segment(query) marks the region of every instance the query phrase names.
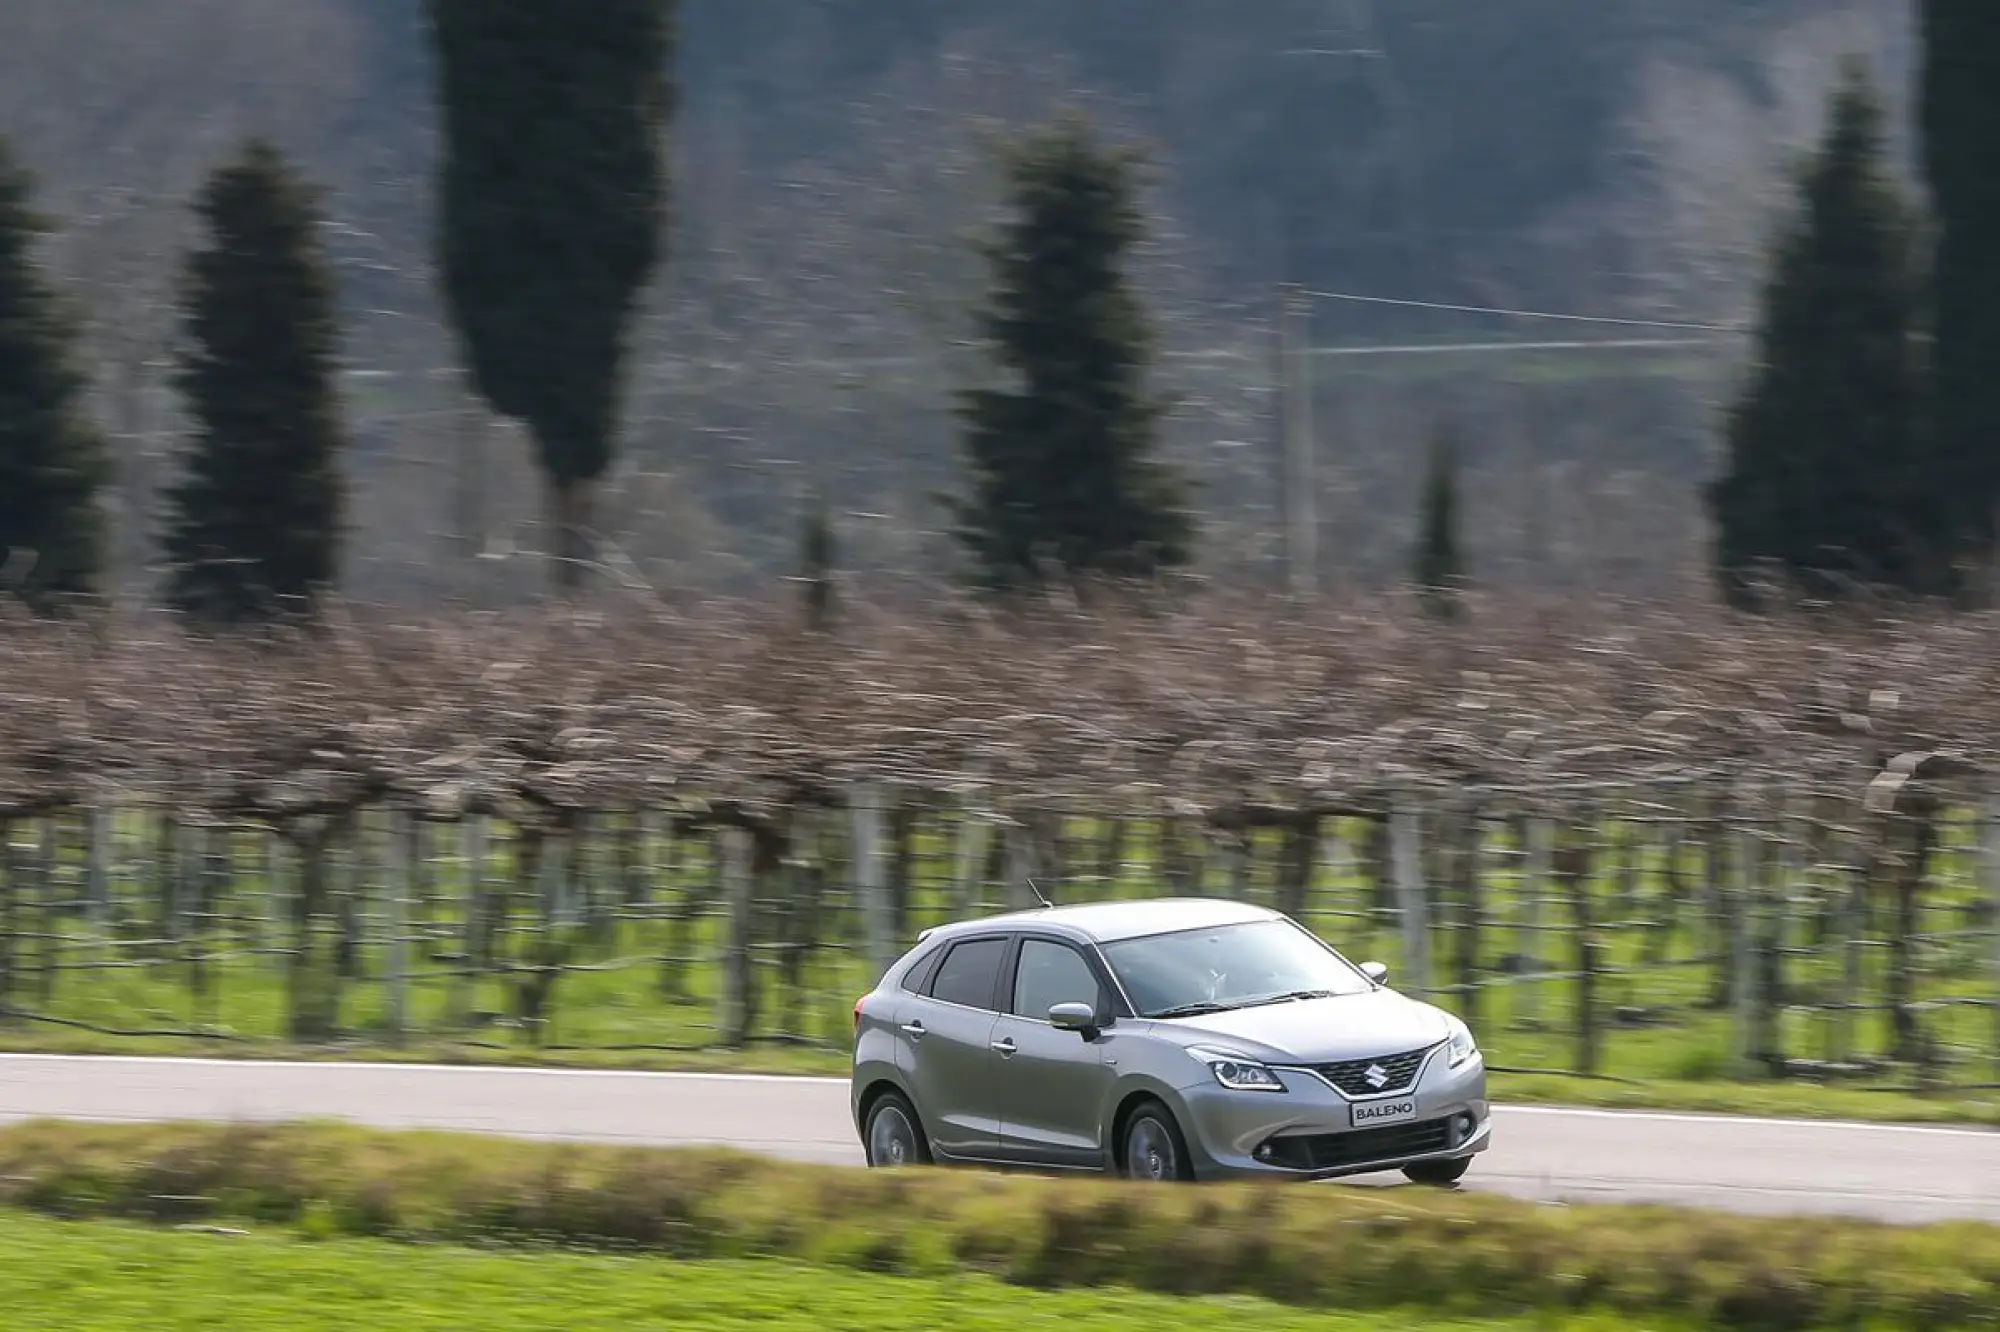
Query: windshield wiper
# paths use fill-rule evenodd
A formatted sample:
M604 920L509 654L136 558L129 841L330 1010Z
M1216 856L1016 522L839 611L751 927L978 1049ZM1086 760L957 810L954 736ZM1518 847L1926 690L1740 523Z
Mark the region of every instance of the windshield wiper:
M1229 1010L1239 1005L1210 1001L1197 1001L1174 1006L1148 1015L1148 1019L1155 1020L1210 1014Z
M1300 989L1262 997L1244 1002L1244 1006L1258 1006L1283 1002L1339 997L1336 991L1324 989Z

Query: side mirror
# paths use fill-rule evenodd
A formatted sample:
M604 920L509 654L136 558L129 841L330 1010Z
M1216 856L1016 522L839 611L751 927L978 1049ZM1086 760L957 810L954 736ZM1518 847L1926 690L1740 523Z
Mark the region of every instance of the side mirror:
M1075 1032L1089 1039L1099 1031L1098 1017L1093 1006L1083 1002L1066 1002L1054 1005L1049 1009L1048 1016L1050 1022L1056 1029Z
M1386 984L1386 979L1388 972L1387 965L1379 961L1369 961L1361 964L1360 970L1370 981L1378 985Z

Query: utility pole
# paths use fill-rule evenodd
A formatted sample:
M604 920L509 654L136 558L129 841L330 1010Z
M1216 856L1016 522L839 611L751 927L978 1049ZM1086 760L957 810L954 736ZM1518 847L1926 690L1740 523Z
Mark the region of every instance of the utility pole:
M463 591L470 609L481 610L488 608L485 565L487 504L486 470L491 466L491 444L486 405L473 386L470 373L462 370L450 377L457 379L454 418L454 537L460 564Z
M1282 427L1287 586L1290 596L1301 605L1312 600L1318 593L1318 536L1316 445L1312 417L1312 390L1307 299L1296 284L1286 282L1279 287L1279 328L1278 371Z
M1297 241L1308 222L1299 215L1297 202L1282 213L1279 252L1285 280L1279 287L1278 381L1282 422L1283 484L1287 586L1292 600L1303 607L1320 594L1318 442L1313 421L1313 349L1310 344L1310 301L1295 279L1301 277L1302 255ZM1282 57L1362 63L1378 81L1387 68L1369 0L1322 0L1327 9L1323 39L1283 50Z

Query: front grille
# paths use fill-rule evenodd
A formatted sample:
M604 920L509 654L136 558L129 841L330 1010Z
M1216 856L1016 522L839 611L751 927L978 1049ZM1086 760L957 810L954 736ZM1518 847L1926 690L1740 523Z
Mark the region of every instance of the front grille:
M1391 1056L1355 1060L1314 1066L1314 1071L1350 1097L1365 1097L1398 1092L1407 1089L1413 1082L1429 1050L1421 1049ZM1378 1085L1369 1079L1369 1070L1380 1067L1384 1080Z
M1268 1140L1256 1155L1259 1160L1290 1169L1316 1171L1363 1165L1445 1150L1452 1146L1452 1121L1448 1118L1343 1133L1279 1136Z

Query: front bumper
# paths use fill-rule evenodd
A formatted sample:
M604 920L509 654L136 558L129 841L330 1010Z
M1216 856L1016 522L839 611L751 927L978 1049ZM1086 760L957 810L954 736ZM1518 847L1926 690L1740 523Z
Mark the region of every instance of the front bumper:
M1207 1077L1180 1089L1185 1129L1196 1176L1201 1179L1260 1178L1322 1179L1396 1169L1420 1161L1463 1157L1488 1150L1492 1132L1483 1057L1477 1054L1457 1069L1448 1068L1442 1047L1428 1058L1408 1089L1396 1094L1350 1098L1307 1068L1274 1069L1285 1086L1284 1093L1228 1090Z

